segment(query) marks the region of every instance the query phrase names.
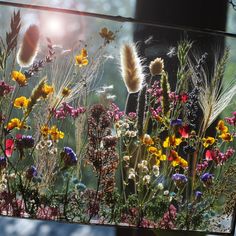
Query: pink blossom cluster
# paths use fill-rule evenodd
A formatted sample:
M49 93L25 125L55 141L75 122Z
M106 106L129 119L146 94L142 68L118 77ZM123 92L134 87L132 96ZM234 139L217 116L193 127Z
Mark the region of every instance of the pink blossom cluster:
M226 117L225 119L227 123L231 125L236 126L236 112L235 110L232 114L234 115L231 117Z
M84 113L87 110L83 107L81 107L75 108L69 105L69 104L65 102L63 103L62 104L62 105L58 110L54 109L52 110L53 114L56 119L64 119L69 116L73 118L77 118L80 114Z
M171 204L169 207L168 211L164 213L164 215L160 222L159 223L160 228L163 229L173 229L175 228L175 224L174 223L176 219L177 210L174 205Z
M2 97L6 95L11 92L14 88L14 87L7 84L3 81L1 79L0 84L0 97Z
M224 153L220 152L220 150L219 149L207 150L205 156L206 156L206 160L209 161L214 161L217 165L221 165L225 162L231 157L234 155L235 151L233 148L228 148L226 152Z
M155 81L151 87L152 88L147 89L147 93L148 93L153 97L155 97L159 102L163 93L163 91L161 87L160 88L160 83L159 81Z
M121 119L121 117L125 116L124 115L124 112L120 111L119 107L114 103L111 103L111 104L108 111L107 110L108 116L109 116L115 121L117 121Z

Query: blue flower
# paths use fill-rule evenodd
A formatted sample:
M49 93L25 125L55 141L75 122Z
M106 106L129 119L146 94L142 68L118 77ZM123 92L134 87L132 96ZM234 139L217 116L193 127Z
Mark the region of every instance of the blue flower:
M0 156L0 169L4 169L6 167L7 163L6 157L4 156Z
M36 177L38 173L36 167L32 165L27 171L26 174L26 178L31 179L34 177Z
M195 194L195 198L198 200L202 197L203 193L199 191L196 191Z
M205 173L201 176L201 180L204 182L208 182L206 181L212 180L213 176L213 175L209 173Z
M33 137L29 135L23 135L19 134L21 135L17 135L16 140L16 146L18 149L22 149L33 148L35 143L35 141Z
M172 175L172 180L177 181L185 182L185 184L188 180L186 176L182 174L177 173Z
M170 125L173 126L182 125L182 119L174 119L176 120L171 120L171 121Z
M63 151L62 155L64 159L64 164L67 166L71 166L76 165L78 160L76 155L74 151L69 147L64 147L64 151Z

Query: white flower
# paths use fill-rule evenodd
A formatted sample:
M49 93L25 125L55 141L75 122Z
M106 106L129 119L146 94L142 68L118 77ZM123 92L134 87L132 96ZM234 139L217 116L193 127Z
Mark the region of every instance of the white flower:
M169 191L167 190L165 190L163 194L166 196L169 195Z
M155 165L153 167L153 174L157 177L158 177L160 173L159 170L159 166Z
M150 179L151 179L150 175L145 175L143 178L144 185L145 184L149 184L150 183Z
M124 157L123 155L123 160L127 162L129 161L132 156L125 155Z
M163 190L164 188L163 184L161 183L160 182L157 186L157 187L159 190Z
M131 173L128 175L128 179L135 179L135 173Z

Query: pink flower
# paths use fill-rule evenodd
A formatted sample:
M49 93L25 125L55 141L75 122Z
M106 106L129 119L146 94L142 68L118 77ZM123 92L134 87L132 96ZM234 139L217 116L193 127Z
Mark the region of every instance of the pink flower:
M236 126L236 111L232 113L234 115L231 117L226 117L225 120L228 124L235 126Z

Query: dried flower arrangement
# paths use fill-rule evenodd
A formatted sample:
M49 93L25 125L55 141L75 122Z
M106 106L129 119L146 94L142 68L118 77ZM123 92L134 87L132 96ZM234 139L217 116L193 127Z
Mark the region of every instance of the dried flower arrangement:
M165 70L165 61L158 57L149 64L149 73L145 73L144 64L134 43L123 44L120 50L120 60L121 74L128 93L138 93L137 112L123 112L112 100L112 96L103 96L113 86L104 86L99 104L93 104L89 99L100 65L105 62L104 52L107 46L115 40L116 34L104 26L98 34L104 41L92 57L89 53L89 46L81 46L74 55L68 57L67 53L56 54L51 40L47 38L48 53L43 59L36 61L39 44L40 29L35 25L30 26L25 33L22 41L18 49L18 37L21 27L20 11L14 13L11 20L10 31L6 33L5 41L1 37L0 52L0 149L0 213L4 215L42 219L62 220L69 222L116 224L149 228L227 232L222 223L222 217L232 217L236 201L236 182L234 176L236 169L234 142L235 141L236 111L231 116L219 120L219 116L229 104L236 92L236 83L233 79L227 86L223 86L225 68L230 51L226 49L222 57L217 58L210 79L207 72L207 53L198 58L194 55L194 60L189 56L193 43L186 40L180 41L173 56L178 58L177 84L174 90L170 87L168 74ZM91 187L85 186L83 174L89 167L96 183ZM45 75L32 89L30 85L39 72ZM218 118L214 134L208 135L208 128ZM76 130L75 135L65 127L66 122ZM70 137L76 137L72 148L68 145ZM17 64L13 64L15 57L20 69L16 70ZM62 65L61 60L66 55L66 62ZM23 95L30 90L29 98ZM199 114L203 115L199 125ZM28 68L22 73L23 66ZM128 102L125 106L134 106Z

